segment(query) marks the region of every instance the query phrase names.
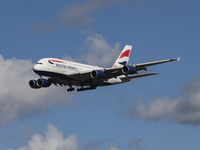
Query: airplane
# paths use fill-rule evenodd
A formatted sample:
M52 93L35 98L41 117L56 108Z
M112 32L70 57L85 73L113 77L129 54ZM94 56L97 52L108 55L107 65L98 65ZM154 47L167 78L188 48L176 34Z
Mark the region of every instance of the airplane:
M44 58L39 60L33 67L33 71L41 77L37 80L30 80L29 83L30 87L34 89L40 89L38 88L48 87L53 84L57 86L57 85L64 86L70 86L67 90L69 92L75 90L73 86L77 86L77 92L82 91L93 90L100 86L105 86L119 84L128 82L132 79L147 76L156 75L159 73L151 73L139 74L138 71L143 70L147 71L147 67L168 62L178 60L180 63L180 57L173 59L169 59L158 61L144 63L128 65L129 58L131 53L132 47L131 45L126 45L111 68L104 68L96 66L88 65L80 63L53 58ZM42 76L46 76L49 78L42 78Z

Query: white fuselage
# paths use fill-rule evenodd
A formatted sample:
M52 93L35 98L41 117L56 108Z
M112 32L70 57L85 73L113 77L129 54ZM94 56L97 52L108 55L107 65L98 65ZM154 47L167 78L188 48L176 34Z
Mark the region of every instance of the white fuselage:
M96 70L102 70L103 68L97 66L93 66L75 62L69 61L53 58L45 58L38 61L37 64L34 65L33 69L38 75L52 77L60 77L65 76L72 80L87 81L87 79L82 76L80 80L80 78L78 75L78 74L82 74L80 73ZM112 78L105 81L104 80L105 84L105 85L112 84L117 84L122 83L127 81L121 81L120 77L115 77L117 78ZM100 84L102 85L97 85L99 86L103 86L104 84ZM77 74L77 76L72 76L76 74Z

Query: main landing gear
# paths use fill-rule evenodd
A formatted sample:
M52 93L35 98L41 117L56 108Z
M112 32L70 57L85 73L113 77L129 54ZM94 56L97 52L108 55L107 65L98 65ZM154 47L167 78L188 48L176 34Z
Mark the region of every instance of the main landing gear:
M85 87L87 88L82 87L77 89L77 92L83 91L92 90L96 89L96 86L93 86L89 87ZM66 90L69 92L71 92L75 90L74 88L70 87L70 88Z
M88 87L86 88L82 87L76 90L79 91L77 92L82 91L92 90L96 89L96 86L91 86L93 87Z
M71 92L75 90L76 89L70 87L70 88L66 90L69 92Z
M74 87L73 89L71 84L69 84L70 88L66 90L69 92L71 92L75 90Z

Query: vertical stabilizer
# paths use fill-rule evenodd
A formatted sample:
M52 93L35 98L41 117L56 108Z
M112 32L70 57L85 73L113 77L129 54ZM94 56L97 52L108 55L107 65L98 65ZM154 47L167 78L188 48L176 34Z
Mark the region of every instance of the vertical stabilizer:
M131 45L126 45L123 50L120 54L118 58L112 67L112 68L116 67L120 67L128 64L129 58L131 53L132 47Z

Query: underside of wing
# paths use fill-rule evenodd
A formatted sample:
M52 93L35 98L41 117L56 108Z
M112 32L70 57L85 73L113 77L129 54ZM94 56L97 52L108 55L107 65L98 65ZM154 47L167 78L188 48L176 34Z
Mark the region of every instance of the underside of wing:
M59 78L56 78L52 77L48 79L50 82L57 86L59 85L62 86L67 86L68 84L68 82Z
M90 81L84 81L72 80L68 80L60 78L50 77L52 78L48 78L48 79L50 82L51 83L55 85L55 86L59 86L57 85L62 86L73 86L71 85L78 86L90 86L91 85Z
M123 80L129 80L134 78L138 78L147 76L156 75L160 73L148 73L146 74L139 74L130 76L122 77L120 78Z
M108 68L104 69L102 68L98 70L94 70L86 71L74 74L68 75L67 76L72 79L79 81L88 81L93 79L94 80L103 80L101 79L105 80L115 77L122 75L123 75L122 68L123 67L119 67L117 68Z

